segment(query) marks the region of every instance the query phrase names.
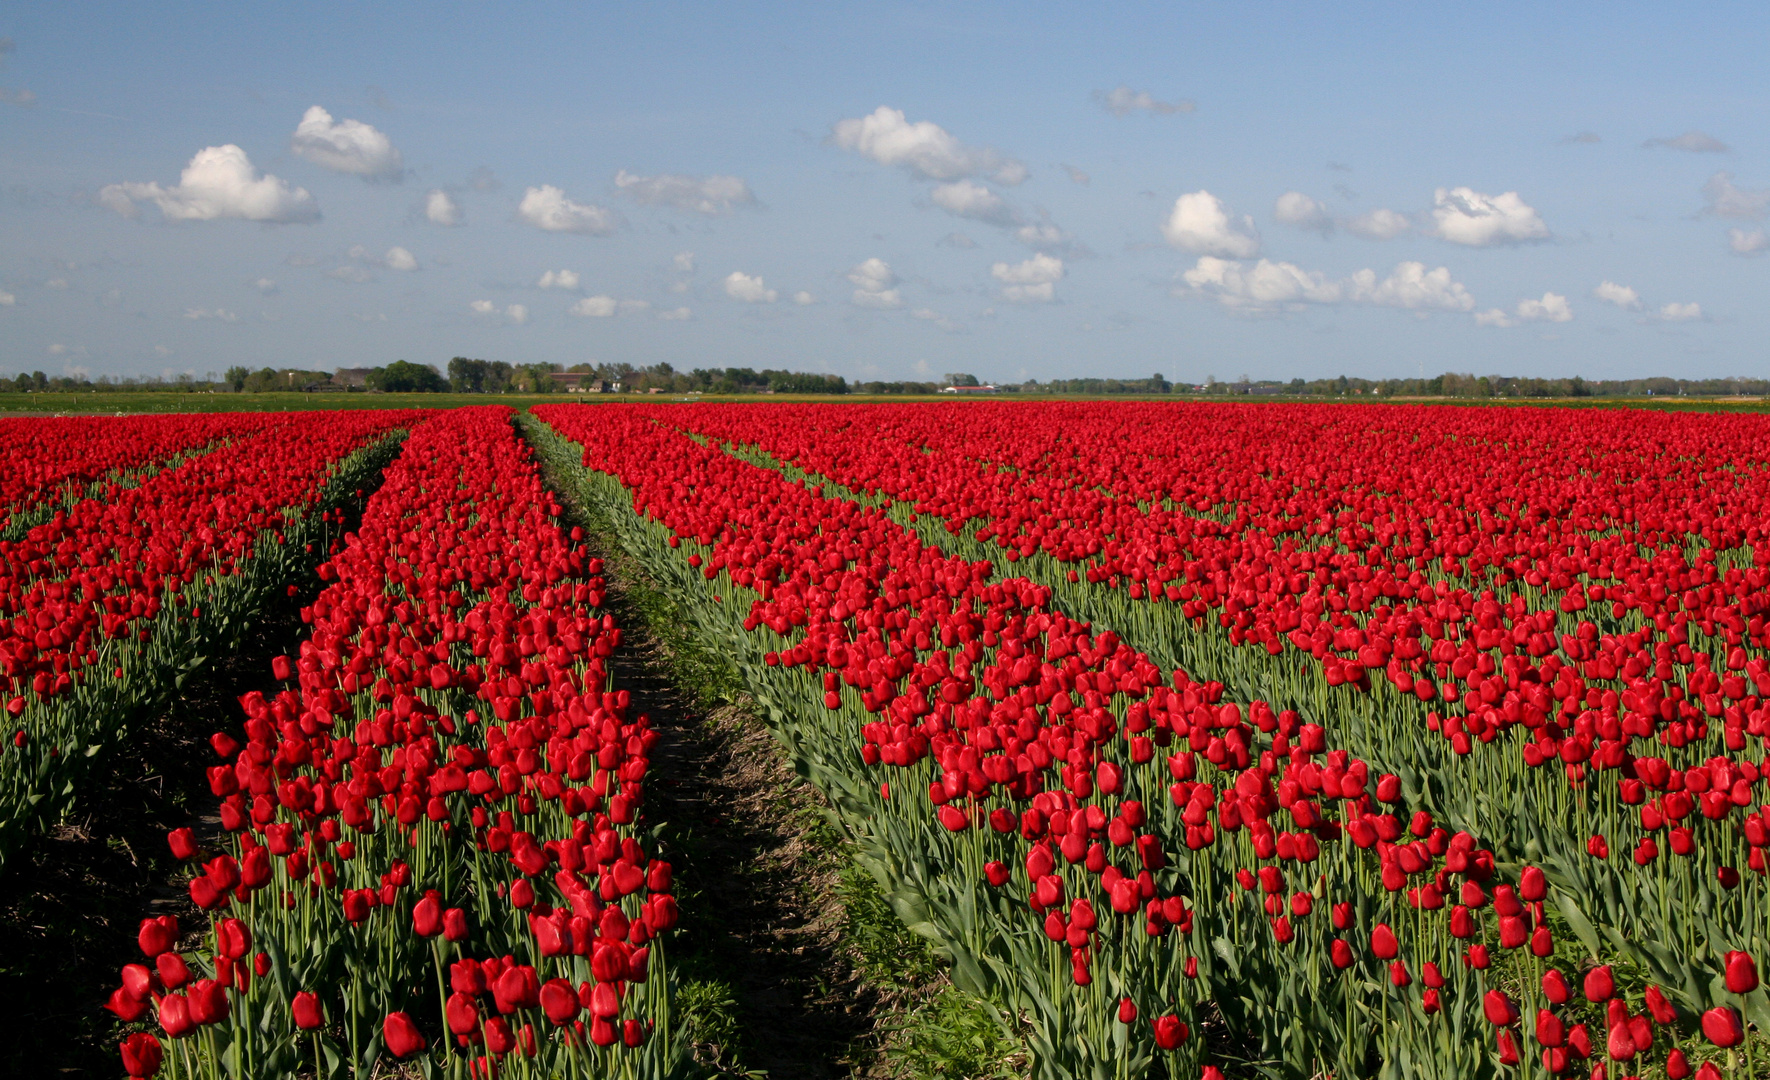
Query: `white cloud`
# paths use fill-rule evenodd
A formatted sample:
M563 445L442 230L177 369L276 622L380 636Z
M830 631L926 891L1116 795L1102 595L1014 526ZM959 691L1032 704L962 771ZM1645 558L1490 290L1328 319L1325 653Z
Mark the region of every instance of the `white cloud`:
M344 265L327 272L327 276L342 281L359 284L366 283L375 279L371 271L361 266Z
M747 303L774 303L778 297L776 290L768 289L761 276L751 276L738 271L734 271L724 279L723 287L727 297Z
M1733 253L1744 256L1754 256L1770 249L1770 236L1762 229L1745 230L1738 228L1729 229L1729 243Z
M1565 296L1547 292L1541 299L1527 299L1520 301L1510 314L1499 307L1475 313L1474 318L1478 325L1500 328L1509 328L1528 321L1567 322L1572 320L1573 314Z
M1733 185L1731 172L1721 171L1711 177L1702 190L1705 200L1705 212L1717 216L1754 220L1762 218L1770 204L1770 189L1743 189Z
M936 311L926 308L920 308L910 312L912 318L923 321L931 322L944 332L957 334L965 332L965 327L954 320ZM928 366L926 360L919 360L917 370L919 374L928 374Z
M528 188L518 208L518 216L527 223L545 231L572 233L588 235L607 235L614 231L617 219L611 211L597 205L580 203L567 198L562 189L549 185Z
M1602 301L1613 304L1626 310L1635 310L1641 308L1641 302L1637 293L1633 288L1605 280L1593 290L1593 296Z
M1371 240L1386 241L1410 231L1413 227L1413 221L1403 214L1384 208L1378 208L1345 222L1346 230L1356 236Z
M695 253L689 251L684 251L676 254L673 258L673 265L676 271L693 274L696 269Z
M1325 206L1305 193L1290 191L1282 195L1274 203L1274 217L1280 222L1302 229L1326 234L1332 231L1334 223Z
M262 277L253 282L253 287L262 295L268 296L274 295L280 290L277 282L267 277Z
M1718 153L1728 151L1729 147L1717 139L1701 131L1691 130L1677 136L1651 138L1642 143L1642 148L1664 147L1694 153Z
M691 310L685 306L658 311L658 319L665 321L685 321L691 317Z
M1428 271L1422 262L1400 262L1387 278L1379 278L1374 270L1362 269L1339 281L1287 262L1262 259L1250 269L1240 262L1205 256L1181 276L1189 291L1176 289L1176 295L1194 295L1210 298L1230 308L1259 313L1310 304L1331 305L1348 304L1423 310L1467 311L1475 303L1462 284L1454 280L1445 266Z
M420 268L414 255L408 250L398 245L389 249L382 258L382 265L396 271L414 271Z
M1546 291L1541 299L1527 299L1519 302L1516 309L1517 317L1523 321L1536 321L1567 322L1572 320L1573 314L1565 296Z
M11 307L16 305L16 295L4 290L0 290L0 307Z
M452 227L461 225L463 221L463 212L457 201L445 190L438 188L428 191L425 200L425 216L430 223L441 226Z
M577 291L580 286L580 278L577 273L568 269L564 269L557 271L545 271L537 281L537 287L544 289L559 289L567 291Z
M946 235L936 243L940 246L947 246L962 249L973 249L978 246L977 242L964 233L955 231Z
M597 295L581 299L569 309L570 313L579 317L606 318L622 313L648 310L651 306L649 301L631 299L621 300L605 295Z
M1258 254L1261 245L1260 238L1251 218L1244 216L1239 222L1231 220L1221 201L1206 190L1180 195L1162 226L1162 232L1170 245L1195 254L1231 258L1251 258Z
M321 217L313 197L303 188L293 187L271 174L260 175L240 146L231 144L205 148L194 155L175 186L165 188L155 182L143 183L127 182L105 186L98 195L101 204L131 219L138 215L137 201L152 200L166 219L184 221L236 219L276 223L312 223Z
M1155 115L1169 115L1195 112L1196 106L1192 101L1184 99L1176 102L1166 102L1154 99L1148 91L1133 91L1127 86L1121 86L1109 92L1095 91L1093 98L1116 116L1125 116L1137 111L1143 111Z
M1537 211L1524 203L1516 191L1490 196L1466 187L1436 189L1432 216L1435 223L1432 233L1445 240L1468 246L1481 247L1547 240L1551 234Z
M1072 165L1066 164L1062 166L1064 168L1072 182L1078 185L1085 186L1089 184L1091 180L1090 175L1084 171Z
M851 298L852 302L858 306L880 309L890 309L902 307L904 302L896 286L900 280L888 264L875 256L852 268L846 278L856 286Z
M1015 240L1028 247L1072 251L1072 236L1049 220L1042 220L1037 222L1028 222L1020 225L1014 232Z
M1028 176L1025 165L993 149L968 146L931 121L907 122L904 112L883 105L865 117L840 120L833 126L831 139L836 145L885 165L900 165L927 179L944 181L985 174L1001 184L1014 187Z
M45 287L52 290L61 291L65 291L69 290L71 286L67 279L63 278L53 278L45 281Z
M398 180L404 173L403 158L385 134L365 123L350 119L336 120L323 106L315 105L307 110L291 138L291 149L295 154L330 170L375 179Z
M1700 305L1694 302L1684 303L1671 302L1660 306L1655 317L1662 321L1676 322L1701 320L1704 316Z
M190 308L184 312L183 317L188 320L211 320L232 323L238 321L238 315L225 309L218 308L213 310Z
M29 107L36 103L36 95L32 90L22 88L16 89L0 87L0 103L11 104L23 107Z
M817 302L815 297L807 291L802 290L795 293L792 299L795 304L803 306L815 304Z
M708 215L728 214L737 207L754 204L756 200L744 180L736 176L716 175L701 177L667 174L648 177L632 174L623 169L617 172L614 181L618 191L643 205L662 206Z
M991 275L1005 285L1001 293L1006 300L1018 303L1048 303L1054 300L1054 284L1065 276L1065 269L1061 259L1040 253L1018 264L998 262L991 267Z
M1001 226L1015 225L1015 215L1002 198L988 188L969 179L961 179L948 183L941 184L932 189L930 197L937 206L956 216L969 218Z
M476 300L469 304L470 310L479 316L505 323L520 325L527 323L529 315L528 307L521 304L510 304L500 312L496 304L488 300Z

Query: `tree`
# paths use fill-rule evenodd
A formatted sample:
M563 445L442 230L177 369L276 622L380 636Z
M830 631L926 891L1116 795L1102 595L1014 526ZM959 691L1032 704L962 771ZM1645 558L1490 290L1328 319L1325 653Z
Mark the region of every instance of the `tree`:
M393 393L430 392L448 392L449 384L434 367L397 360L389 365L371 370L366 381L369 388Z
M246 381L250 374L249 369L243 366L237 365L227 369L225 376L225 382L235 392L240 392L244 390Z
M958 387L973 387L979 385L979 381L974 375L967 373L949 373L944 376L948 385Z

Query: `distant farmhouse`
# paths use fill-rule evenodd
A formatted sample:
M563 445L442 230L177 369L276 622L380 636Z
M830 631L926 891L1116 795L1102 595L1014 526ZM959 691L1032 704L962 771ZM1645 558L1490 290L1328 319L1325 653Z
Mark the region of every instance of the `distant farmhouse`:
M995 385L949 385L938 391L943 394L964 395L994 394L999 392Z

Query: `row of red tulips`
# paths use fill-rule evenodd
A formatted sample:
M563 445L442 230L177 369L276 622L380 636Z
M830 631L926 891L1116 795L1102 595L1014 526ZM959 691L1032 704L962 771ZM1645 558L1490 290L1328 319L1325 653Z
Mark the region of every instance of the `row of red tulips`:
M1077 573L1068 550L1018 557L1017 568L1053 589L1061 604L1120 630L1159 660L1204 671L1326 724L1335 741L1417 782L1422 804L1442 820L1484 836L1506 862L1540 859L1574 903L1569 929L1596 924L1585 939L1590 951L1617 950L1657 978L1683 982L1693 1003L1735 946L1762 950L1767 934L1761 890L1767 825L1754 796L1762 774L1760 740L1770 728L1758 615L1743 624L1744 636L1723 626L1762 602L1760 569L1727 571L1730 593L1705 587L1674 613L1628 607L1658 589L1633 579L1621 610L1583 611L1565 601L1585 586L1578 579L1515 584L1476 602L1462 582L1444 574L1376 609L1364 626L1413 618L1418 638L1397 637L1388 681L1349 678L1318 636L1310 653L1237 635L1244 615L1269 616L1265 596L1230 602L1208 628L1189 606L1142 593L1138 581ZM988 491L1067 471L1063 428L1050 436L1043 462L1024 454L1009 472L940 453L895 455L891 444L866 450L838 418L822 414L798 428L758 416L754 428L805 459L867 478L890 472L893 493ZM1683 432L1655 417L1641 438L1609 437L1612 453L1573 455L1580 463L1617 458L1630 468L1659 443L1694 454L1701 436L1719 444L1728 480L1695 494L1715 506L1755 506L1762 490L1736 478L1760 475L1735 423ZM1559 447L1594 430L1562 414L1481 413L1482 440L1472 438L1465 413L1411 412L1415 429L1444 428L1482 446L1495 442L1497 425L1510 424L1507 444L1543 476L1549 460L1532 439ZM893 514L930 540L973 557L1002 556L996 522L933 520L899 504ZM1764 550L1755 525L1701 517L1704 530L1688 542L1756 544L1717 557L1751 565ZM1262 569L1261 529L1249 526L1231 548L1239 570ZM1334 477L1367 463L1303 457L1290 474ZM1338 578L1309 580L1302 605L1344 606ZM1481 688L1448 704L1431 691L1433 675ZM731 414L704 411L705 429L724 439L740 434ZM1446 518L1443 503L1425 502L1411 526L1428 533ZM1713 464L1686 461L1642 470L1708 476ZM1272 411L1243 409L1238 422L1258 430ZM1282 421L1307 429L1310 410L1279 410ZM1641 518L1630 508L1605 528L1628 530ZM1270 473L1283 473L1257 442L1250 453ZM1737 609L1687 610L1731 594ZM1374 651L1355 627L1339 645ZM1393 465L1377 459L1367 465L1379 484ZM1670 954L1639 945L1660 938L1678 943ZM1396 410L1371 410L1372 425L1396 421ZM1078 524L1064 535L1100 538L1103 533ZM1150 509L1120 506L1118 525L1133 517ZM1698 909L1685 900L1692 889L1711 897ZM1714 563L1715 548L1701 548L1693 562ZM1142 448L1152 458L1168 453L1168 442ZM934 430L924 409L916 431ZM1496 482L1490 505L1511 489Z
M277 420L264 414L147 415L126 417L60 417L45 419L0 419L0 444L8 447L8 467L0 476L0 534L15 529L21 519L28 519L45 505L53 507L67 497L87 494L93 485L229 437L249 433Z
M356 497L397 446L397 430L416 415L399 411L286 416L235 436L229 444L131 485L80 502L14 540L0 540L0 693L9 729L0 749L0 861L17 848L37 823L53 820L81 795L82 780L96 757L128 744L132 726L157 708L194 669L251 627L270 598L322 557L338 507Z
M669 1017L672 979L662 946L676 919L669 863L649 856L639 815L654 732L607 683L620 632L602 611L600 570L559 526L530 456L501 407L443 412L417 424L344 548L318 571L327 586L304 616L313 629L294 657L277 660L274 675L295 685L272 696L245 695L243 731L231 724L212 740L221 762L208 773L225 831L214 840L174 831L171 850L194 865L189 896L208 916L194 947L161 922L142 923L144 962L128 965L108 1007L147 1029L128 1035L121 1052L130 1076L372 1076L387 1058L408 1060L428 1076L677 1076L684 1058Z
M1641 1060L1659 1039L1667 1069L1685 1069L1692 1051L1737 1044L1740 1008L1762 1004L1748 950L1733 949L1721 985L1648 987L1629 969L1622 989L1671 1031L1640 1030L1622 996L1602 995L1603 1010L1557 1001L1543 966L1589 964L1604 945L1579 911L1583 892L1556 870L1493 857L1490 835L1436 825L1419 774L1388 775L1330 745L1348 725L1307 723L1291 709L1225 707L1220 684L1198 683L1050 610L1051 590L1027 582L989 583L989 564L957 562L921 544L879 513L827 498L672 433L683 411L540 409L542 415L584 446L585 462L610 474L587 479L637 552L664 569L710 633L729 638L786 739L845 813L900 909L954 955L957 974L1033 1016L1042 1071L1054 1076L1139 1071L1154 1048L1196 1055L1187 1021L1204 1001L1247 1031L1214 1054L1246 1049L1305 1076L1323 1067L1347 1076L1392 1069L1428 1075L1480 1075L1527 1060L1561 1073L1598 1048L1617 1062ZM910 773L875 790L859 781L869 766ZM1530 1032L1514 1029L1515 1002L1535 1003L1539 1022ZM1700 1013L1711 1040L1689 1044ZM1471 1036L1491 1021L1499 1030L1489 1042ZM1625 1051L1619 1029L1640 1034Z

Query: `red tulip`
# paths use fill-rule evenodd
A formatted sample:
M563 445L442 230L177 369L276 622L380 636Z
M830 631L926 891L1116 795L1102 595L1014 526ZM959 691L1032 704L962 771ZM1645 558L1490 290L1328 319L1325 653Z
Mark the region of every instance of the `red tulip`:
M445 1007L445 1017L448 1028L454 1034L460 1036L469 1036L477 1032L480 1020L479 1009L472 995L458 990L448 998Z
M174 858L182 862L195 858L197 851L191 828L182 827L169 831L168 836L168 844Z
M1717 1006L1710 1009L1702 1015L1701 1025L1704 1034L1715 1046L1726 1049L1737 1045L1744 1040L1744 1031L1738 1011L1728 1006Z
M299 1029L306 1031L316 1030L324 1026L325 1020L322 1004L314 993L307 991L301 991L296 993L291 1003L291 1011L294 1022Z
M120 1051L126 1075L132 1078L152 1078L158 1071L163 1061L163 1050L160 1043L151 1033L139 1032L128 1036L120 1043Z
M1570 993L1563 974L1557 969L1551 968L1543 974L1541 981L1541 988L1545 998L1553 1004L1560 1005L1564 1004L1570 999Z
M1565 1026L1562 1019L1547 1009L1539 1009L1536 1022L1536 1039L1539 1044L1546 1047L1560 1047L1565 1039Z
M1760 983L1754 960L1749 953L1742 951L1729 951L1725 958L1725 983L1729 992L1743 995L1755 990Z
M397 1058L404 1058L423 1050L426 1045L426 1041L410 1017L405 1012L393 1012L386 1017L383 1027L385 1043L391 1053Z
M159 1024L169 1037L176 1039L195 1029L196 1025L191 1018L187 999L182 994L168 994L160 999L158 1017Z
M1353 963L1355 958L1351 947L1342 939L1336 938L1331 942L1330 953L1331 960L1335 967L1342 970L1348 967Z
M565 1025L575 1018L579 1005L579 1001L569 982L563 979L555 978L542 985L539 992L540 1005L551 1022L557 1026Z
M1175 1050L1186 1041L1189 1035L1188 1025L1172 1014L1165 1014L1154 1019L1153 1024L1154 1039L1159 1048L1166 1051Z
M457 908L445 909L443 916L443 935L447 941L456 942L464 940L469 936L469 932L465 913L463 909Z
M438 896L434 891L428 893L413 906L413 925L414 933L421 937L428 938L434 937L442 931L442 910Z
M151 958L155 958L175 947L179 935L176 917L168 915L157 918L148 918L141 921L138 936L138 944L144 954Z
M1487 991L1483 1000L1484 1015L1489 1022L1497 1027L1509 1025L1517 1015L1516 1011L1509 998L1503 991L1496 989Z
M1583 985L1584 995L1588 1001L1596 1003L1608 1001L1613 997L1615 989L1611 968L1607 965L1593 968L1585 974Z
M1398 944L1395 935L1388 925L1379 923L1373 930L1371 936L1371 951L1377 958L1386 960L1394 958L1398 952Z
M242 958L251 950L252 938L250 930L244 922L235 918L223 919L217 926L217 936L222 954L232 959Z
M1129 997L1123 997L1119 1005L1117 1015L1120 1023L1128 1025L1134 1022L1138 1015L1138 1010L1134 1001Z
M145 996L132 996L126 987L119 987L113 991L103 1007L112 1012L125 1023L133 1022L146 1013L153 1003Z
M156 969L162 983L169 990L176 990L184 986L190 977L189 969L181 954L168 951L160 954L156 959Z

